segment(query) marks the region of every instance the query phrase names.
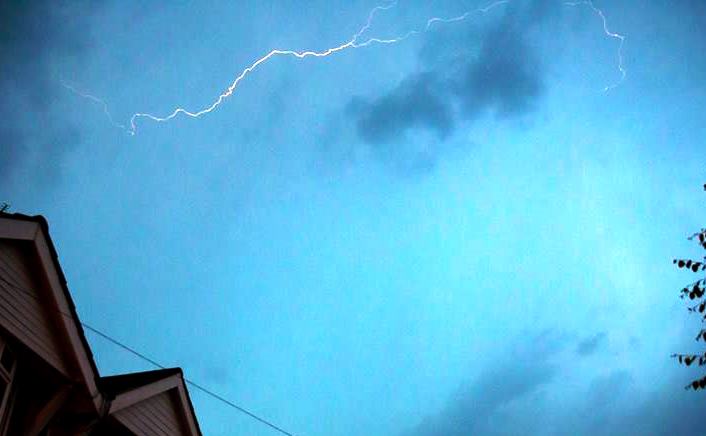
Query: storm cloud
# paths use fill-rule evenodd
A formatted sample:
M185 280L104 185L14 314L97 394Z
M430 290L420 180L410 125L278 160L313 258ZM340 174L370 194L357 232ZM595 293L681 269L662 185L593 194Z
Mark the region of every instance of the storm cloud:
M0 60L2 64L0 71L0 91L3 95L0 104L0 181L7 182L13 178L20 167L24 167L35 177L46 180L56 175L60 156L77 142L77 131L69 125L55 123L52 110L59 83L59 74L51 68L51 59L56 56L78 56L85 49L80 30L81 26L74 11L90 12L90 5L82 3L61 4L45 1L30 2L12 1L0 1Z
M588 352L572 354L572 345L550 330L527 341L523 347L509 347L504 359L491 361L471 383L462 384L451 397L443 409L424 418L400 436L438 436L530 434L564 435L621 434L667 435L672 434L695 435L703 434L703 427L697 418L703 414L703 398L697 393L682 389L684 382L678 369L672 366L665 377L642 385L628 368L605 368L593 374L581 372L580 378L576 379L577 368L585 358L599 350L607 339L604 332L573 344L574 349ZM565 391L571 392L569 397L563 397ZM660 366L668 361L666 357Z
M535 1L526 3L513 3L506 7L500 18L480 30L464 27L442 28L438 31L444 38L435 37L433 33L427 36L427 41L419 52L420 70L411 74L392 89L380 96L368 98L356 97L351 100L346 113L354 122L358 136L367 144L377 146L390 144L411 130L430 130L441 141L452 135L456 127L488 115L501 119L518 118L531 112L537 105L545 90L542 63L529 41L531 33L557 8L549 8L550 1Z
M577 345L576 349L576 353L581 356L587 356L591 355L595 353L607 344L607 334L604 332L600 332L583 340Z
M530 396L553 381L557 375L556 358L564 348L563 341L559 339L555 333L549 331L535 337L521 346L516 346L511 352L504 354L502 360L498 360L482 371L474 382L460 387L444 409L438 415L428 417L410 431L402 434L406 436L459 436L471 434L488 434L492 431L498 412L515 401Z
M453 128L452 110L440 94L443 85L433 73L423 73L408 77L391 92L371 101L367 101L361 98L355 98L349 103L348 110L356 119L357 130L362 139L373 144L392 140L400 133L412 128L426 128L434 131L439 138L445 138Z
M461 116L467 120L472 120L489 111L500 117L513 117L529 112L543 91L543 84L539 69L539 64L534 54L524 41L522 31L512 26L502 26L493 29L487 34L477 60L468 66L461 77L456 79L450 86L453 90L456 98L460 101L462 108Z

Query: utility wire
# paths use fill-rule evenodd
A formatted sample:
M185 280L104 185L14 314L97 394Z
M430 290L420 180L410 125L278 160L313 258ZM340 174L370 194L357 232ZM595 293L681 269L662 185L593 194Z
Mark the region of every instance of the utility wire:
M293 434L276 425L268 420L257 415L247 409L208 389L184 377L184 381L195 388L215 399L231 407L282 434L289 436L294 436ZM115 345L145 361L161 369L167 369L163 365L139 352L133 348L121 342L107 334L77 319L76 319L83 327ZM0 280L11 287L39 301L39 297L32 292L21 287L9 281L4 277L0 275ZM73 316L56 307L55 311L68 318L74 320ZM4 259L0 258L4 264ZM9 268L9 265L4 265Z
M216 399L262 423L283 434L290 436L294 436L294 435L270 422L258 416L246 409L219 395L196 383L191 380L184 377L184 381L199 390ZM102 337L108 341L142 359L161 369L166 369L164 366L146 356L130 347L122 343L102 332L82 322L83 327Z

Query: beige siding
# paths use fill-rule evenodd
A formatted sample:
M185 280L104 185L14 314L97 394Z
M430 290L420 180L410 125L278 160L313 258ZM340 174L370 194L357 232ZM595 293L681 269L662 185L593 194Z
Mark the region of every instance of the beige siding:
M140 436L170 436L189 435L178 411L181 410L175 397L176 393L176 389L172 389L116 412L113 416L133 432Z
M49 312L47 301L48 291L41 287L43 273L39 270L28 242L5 240L0 238L0 325L57 369L66 374L67 370L62 355L56 332L57 326L55 320L61 314Z

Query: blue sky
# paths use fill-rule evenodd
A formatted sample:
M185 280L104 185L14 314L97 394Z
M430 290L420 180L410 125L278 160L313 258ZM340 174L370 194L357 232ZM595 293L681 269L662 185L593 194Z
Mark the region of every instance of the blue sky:
M137 111L164 116L178 106L196 110L210 105L243 69L272 49L323 50L346 43L378 3L366 1L141 2L2 3L1 58L0 197L16 211L46 216L81 319L169 366L183 366L187 376L298 435L387 435L424 436L482 434L701 434L693 414L703 412L704 397L681 389L699 373L676 366L669 354L700 349L692 340L701 325L686 313L677 290L691 278L672 267L671 258L700 254L684 237L703 226L703 154L706 60L702 47L706 9L699 1L657 2L596 1L612 30L626 37L622 55L627 77L620 82L617 39L606 37L600 17L586 5L573 7L550 1L512 1L458 23L437 26L397 44L351 49L323 58L274 57L254 71L218 109L198 119L179 116L165 124L139 119L134 137L110 124L101 106L62 87L62 80L105 101L114 120L125 125ZM424 25L430 17L454 17L487 4L476 1L403 1L376 16L368 37L392 38ZM192 389L191 393L203 432L209 435L270 435L276 432ZM103 374L152 369L150 365L88 333Z

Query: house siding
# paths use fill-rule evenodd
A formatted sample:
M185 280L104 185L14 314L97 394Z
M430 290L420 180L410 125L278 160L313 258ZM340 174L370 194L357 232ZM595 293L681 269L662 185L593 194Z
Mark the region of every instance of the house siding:
M59 344L61 343L56 333L57 326L51 322L61 315L57 313L48 313L46 291L40 284L42 280L37 274L38 269L29 264L29 260L35 257L25 242L0 239L0 325L28 347L64 374L69 374Z
M124 425L137 435L143 436L169 436L190 435L183 423L183 418L175 411L180 410L175 396L177 393L175 389L171 389L160 394L118 411L113 416Z

